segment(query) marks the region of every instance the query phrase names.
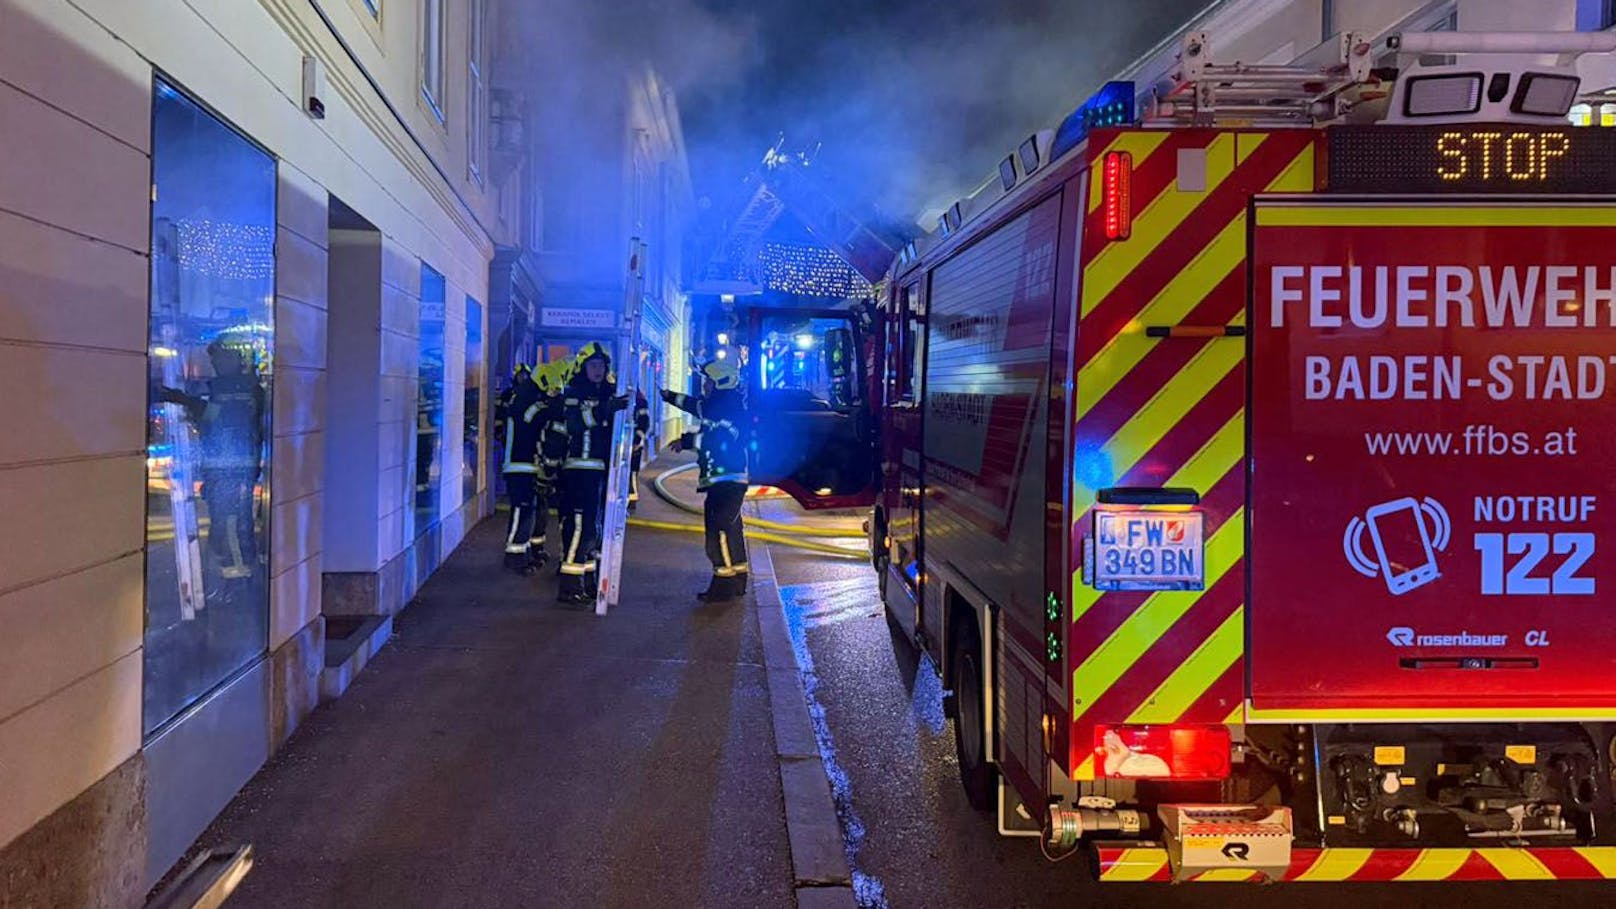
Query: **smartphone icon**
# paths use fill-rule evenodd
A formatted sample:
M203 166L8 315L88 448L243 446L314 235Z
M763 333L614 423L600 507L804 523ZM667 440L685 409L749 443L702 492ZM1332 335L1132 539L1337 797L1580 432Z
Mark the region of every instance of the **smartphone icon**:
M1366 514L1369 530L1384 581L1392 594L1401 595L1439 578L1431 531L1418 501L1411 496L1373 506Z

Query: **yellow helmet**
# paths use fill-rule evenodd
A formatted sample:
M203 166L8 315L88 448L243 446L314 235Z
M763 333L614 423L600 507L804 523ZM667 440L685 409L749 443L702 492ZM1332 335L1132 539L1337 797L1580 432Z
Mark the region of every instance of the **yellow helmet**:
M740 378L739 371L735 364L726 359L711 361L702 367L701 371L704 377L713 382L715 388L721 390L728 390L738 387Z
M590 342L580 349L575 359L577 365L580 370L584 363L591 359L598 358L605 360L609 370L611 357L604 345L599 342Z
M531 376L533 382L539 387L542 392L551 393L559 389L558 380L560 374L557 368L559 364L552 362L537 365L532 371Z

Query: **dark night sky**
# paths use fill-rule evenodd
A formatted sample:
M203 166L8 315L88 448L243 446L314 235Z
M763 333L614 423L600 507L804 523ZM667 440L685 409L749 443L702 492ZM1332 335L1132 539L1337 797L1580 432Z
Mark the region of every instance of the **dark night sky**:
M648 58L678 89L697 192L722 201L782 132L791 151L823 146L817 161L853 203L874 203L894 218L911 220L946 205L988 176L999 158L1035 129L1050 128L1103 81L1201 9L1204 0L667 0L548 0L534 6L543 31L563 39L557 45L595 58Z

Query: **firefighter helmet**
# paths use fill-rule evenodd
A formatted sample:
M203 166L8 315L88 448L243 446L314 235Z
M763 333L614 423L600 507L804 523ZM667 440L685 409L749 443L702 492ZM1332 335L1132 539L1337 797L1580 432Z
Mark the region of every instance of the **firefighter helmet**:
M701 371L704 377L713 382L715 388L721 390L728 390L738 387L740 377L738 368L727 360L713 360L703 366Z
M609 370L611 358L606 348L599 342L590 342L580 349L576 357L576 363L580 370L585 362L598 358L605 361Z
M540 364L532 370L531 378L541 391L547 394L557 391L563 383L560 367L562 364L555 362Z

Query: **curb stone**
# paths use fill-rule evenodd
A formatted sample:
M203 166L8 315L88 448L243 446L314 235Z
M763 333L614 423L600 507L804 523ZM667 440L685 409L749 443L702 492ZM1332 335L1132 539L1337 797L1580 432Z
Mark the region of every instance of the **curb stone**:
M771 709L798 903L800 909L828 909L855 906L841 828L813 731L795 655L787 629L769 548L759 545L752 558L755 599L771 701Z

